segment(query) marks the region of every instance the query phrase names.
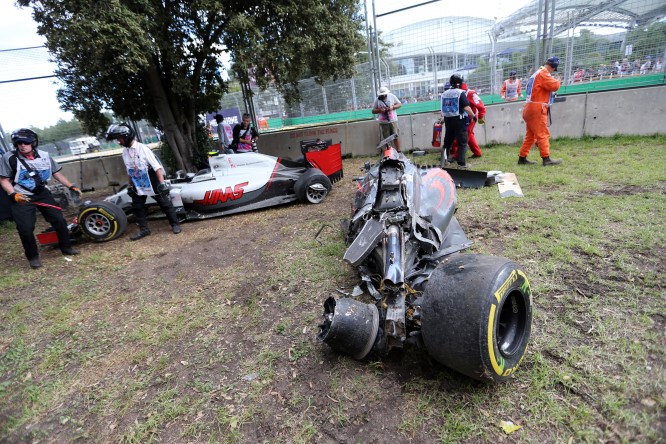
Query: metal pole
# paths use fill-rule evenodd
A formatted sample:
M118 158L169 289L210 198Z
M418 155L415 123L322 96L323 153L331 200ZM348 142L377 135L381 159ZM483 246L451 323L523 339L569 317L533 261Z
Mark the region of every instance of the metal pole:
M537 23L537 28L535 44L535 57L533 69L533 72L536 72L540 65L540 60L541 56L540 51L541 26L542 24L541 19L542 21L541 13L543 6L543 0L538 0Z
M553 56L553 49L554 27L554 21L556 6L556 0L550 0L551 2L550 28L549 37L549 43L548 54L549 56Z
M548 23L548 10L549 0L544 0L544 4L543 17L544 15L543 24L543 34L541 37L542 58L545 59L549 57L546 53L547 47Z
M368 52L368 58L370 74L372 84L371 87L370 100L373 101L377 90L377 84L376 80L372 54L372 42L369 22L368 19L368 15L367 0L364 0L365 11L366 31L366 40Z
M324 113L327 114L329 113L328 108L326 91L324 86L323 85L321 86L322 94L324 109Z
M378 79L378 84L376 89L380 87L382 82L381 70L379 66L380 52L379 47L378 36L378 32L376 22L376 17L375 0L372 0L373 16L373 22L375 34L375 46L377 65L376 63L378 75L377 77Z
M354 110L358 109L358 105L357 100L355 88L355 80L353 76L352 76L350 80L351 80L352 103L352 109Z

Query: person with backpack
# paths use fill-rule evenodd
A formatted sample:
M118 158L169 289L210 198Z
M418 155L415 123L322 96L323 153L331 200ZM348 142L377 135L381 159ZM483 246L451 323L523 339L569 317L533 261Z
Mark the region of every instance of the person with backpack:
M164 168L153 152L145 145L137 141L134 130L127 123L111 124L105 136L108 141L117 140L123 148L122 158L127 170L129 183L127 194L132 198L132 209L139 226L139 232L129 238L132 242L150 235L152 231L148 228L146 202L148 197L152 197L156 201L167 218L174 234L178 234L182 231L175 210L170 197L170 186L165 181Z
M63 255L78 255L80 252L72 247L68 226L60 208L46 185L51 176L80 198L81 190L70 182L61 172L61 167L46 151L38 150L39 138L35 132L25 127L12 132L11 139L15 150L5 153L0 160L0 186L9 196L11 213L21 240L25 255L32 269L41 268L41 264L37 242L34 235L36 220L36 211L39 210L43 217L53 228L57 234L59 247Z
M255 151L257 151L256 144L259 134L255 128L251 124L251 117L248 113L244 113L242 117L242 123L236 124L233 130L233 134L232 149L237 153L245 153Z
M468 169L469 167L466 162L466 153L468 146L467 122L468 117L471 121L477 122L477 117L471 107L465 90L461 89L463 82L463 78L458 74L453 74L449 81L451 88L444 91L441 97L441 113L444 120L445 130L441 162L441 166L444 167L447 159L447 154L451 153L453 143L456 139L458 144L457 157L457 162L460 169Z

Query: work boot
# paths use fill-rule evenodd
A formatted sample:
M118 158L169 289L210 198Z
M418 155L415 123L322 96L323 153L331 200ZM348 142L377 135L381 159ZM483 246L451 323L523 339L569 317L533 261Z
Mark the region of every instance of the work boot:
M535 163L537 162L528 160L527 157L519 157L518 164L520 165L537 164Z
M62 254L65 255L79 255L80 253L80 251L76 249L70 247L68 248L61 249Z
M178 234L182 231L180 226L179 224L176 224L172 225L172 231L174 234Z
M458 169L467 170L470 168L469 165L465 164L459 164L458 167Z
M42 265L40 261L39 257L33 257L35 258L28 259L30 266L33 269L37 269L41 267Z
M132 236L130 238L131 241L135 241L147 236L148 236L152 233L151 232L148 228L141 228L139 232Z
M474 155L470 156L470 158L481 158L482 156L483 155L472 154Z
M543 166L555 165L560 164L562 163L562 159L552 159L549 157L544 157L543 160Z

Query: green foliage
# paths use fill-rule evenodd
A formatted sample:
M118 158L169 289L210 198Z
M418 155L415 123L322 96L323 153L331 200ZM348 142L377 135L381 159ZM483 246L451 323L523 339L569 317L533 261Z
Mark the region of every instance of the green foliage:
M362 45L360 18L357 14L358 4L353 0L330 2L307 0L288 3L202 0L195 3L183 0L170 2L121 0L112 2L82 2L75 0L18 0L19 6L33 6L33 16L38 25L38 32L46 37L46 45L58 65L56 74L65 86L57 93L63 109L70 111L92 132L104 130L108 122L101 110L107 109L124 118L161 123L178 167L192 170L197 144L197 115L217 109L227 86L221 76L223 52L228 52L233 62L234 77L241 82L254 82L262 88L274 85L289 99L298 96L296 85L305 73L312 73L319 81L352 75L355 63L355 53Z

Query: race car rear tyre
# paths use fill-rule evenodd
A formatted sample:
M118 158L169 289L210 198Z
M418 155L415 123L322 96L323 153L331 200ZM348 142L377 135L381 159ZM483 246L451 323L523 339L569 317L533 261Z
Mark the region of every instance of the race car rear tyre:
M294 191L298 199L303 203L318 204L324 200L331 189L331 183L329 178L320 170L313 168L307 169L294 185Z
M96 201L83 206L80 211L78 217L78 223L81 230L84 235L94 241L99 242L109 241L115 239L123 234L127 226L127 217L121 208L112 203L104 201Z
M505 258L466 254L455 254L437 267L425 287L422 305L422 339L429 354L439 362L450 368L477 380L500 382L507 380L524 358L531 331L532 317L531 291L527 277L517 264Z

